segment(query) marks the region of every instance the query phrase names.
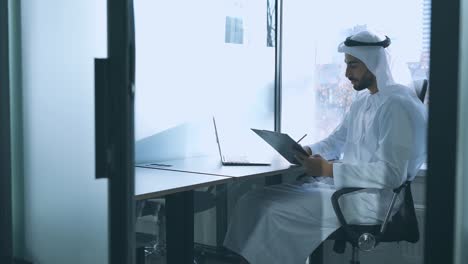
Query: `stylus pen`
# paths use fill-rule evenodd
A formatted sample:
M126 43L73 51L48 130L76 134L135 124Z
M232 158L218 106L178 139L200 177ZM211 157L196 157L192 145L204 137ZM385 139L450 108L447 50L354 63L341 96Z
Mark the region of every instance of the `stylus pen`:
M298 143L308 135L306 134L300 138L297 142Z

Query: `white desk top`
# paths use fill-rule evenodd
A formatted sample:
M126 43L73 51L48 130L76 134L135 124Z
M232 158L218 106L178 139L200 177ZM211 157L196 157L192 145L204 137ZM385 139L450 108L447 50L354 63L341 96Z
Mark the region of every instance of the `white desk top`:
M195 189L211 185L225 183L232 180L233 178L210 175L193 173L181 172L167 170L140 168L135 168L135 199L140 200L159 197L169 194Z
M303 168L296 166L291 167L289 163L284 160L274 160L270 166L222 166L217 157L197 157L188 159L157 162L156 164L172 165L170 167L164 166L154 166L154 168L147 168L135 167L135 199L139 200L164 196L165 195L228 182L243 177L269 176L279 174L286 171L299 170ZM417 176L424 177L426 172L426 167L424 166L419 171Z
M214 156L196 157L176 160L160 161L151 164L161 164L167 166L147 165L136 165L139 166L156 168L159 170L163 170L185 172L197 173L209 175L229 177L239 178L244 177L265 176L269 176L284 173L282 172L293 170L301 170L301 166L293 166L282 158L278 157L271 161L271 165L267 166L223 166L218 157Z

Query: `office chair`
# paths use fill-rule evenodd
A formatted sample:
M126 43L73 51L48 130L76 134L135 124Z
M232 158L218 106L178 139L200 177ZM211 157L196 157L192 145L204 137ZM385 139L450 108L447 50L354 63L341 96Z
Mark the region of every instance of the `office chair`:
M405 241L415 243L419 241L419 233L418 224L415 212L411 190L411 181L406 181L404 184L393 190L394 194L386 212L386 216L382 224L374 225L351 225L347 223L338 202L340 197L346 194L358 191L365 188L344 188L337 191L331 196L332 204L339 221L342 226L328 237L328 240L335 240L333 249L337 253L344 253L347 241L352 245L352 258L349 264L360 264L358 250L369 251L373 250L379 243L386 242L396 242ZM397 198L403 189L404 191L404 200L398 212L390 219L391 213Z
M335 240L333 250L340 254L344 253L346 247L346 243L350 243L352 247L352 256L349 264L359 264L359 250L370 251L374 249L379 243L386 242L395 242L406 241L411 243L415 243L419 241L419 230L411 190L411 181L407 181L393 191L393 196L387 210L385 218L382 224L374 225L351 225L347 223L339 204L339 199L344 195L361 190L366 188L354 188L352 187L340 189L333 194L331 199L333 208L340 223L341 227L329 236L326 240ZM413 86L418 97L423 103L427 92L428 82L425 78L420 84ZM404 201L396 214L391 218L391 214L397 198L404 189ZM317 258L312 254L309 259Z
M146 218L152 222L155 232L146 233L142 232L136 232L136 248L141 251L137 253L137 263L141 264L145 263L145 258L149 256L158 257L166 256L165 229L165 199L160 198L158 199L151 199L140 201L138 201L136 206L137 218ZM220 193L224 192L226 188L219 187L215 190L216 186L211 186L204 190L198 190L194 191L194 213L202 212L212 208L216 205L216 201ZM202 262L205 248L201 245L197 245L195 255L194 264Z
M161 198L157 199L150 199L136 202L136 207L137 221L136 219L137 228L141 223L145 228L140 228L145 230L136 230L136 248L142 251L137 254L141 254L140 259L137 263L144 263L144 258L151 255L156 256L164 256L166 252L165 245L165 200ZM148 233L148 227L150 230Z
M194 212L196 213L203 212L215 207L220 211L223 216L226 213L223 208L227 205L227 184L220 184L222 185L210 186L204 193L196 191L194 195ZM207 245L202 243L194 242L194 264L203 264L209 259L213 261L220 259L228 259L232 257L224 248L217 245ZM219 216L217 211L216 222L217 226L221 220L217 217L221 217Z

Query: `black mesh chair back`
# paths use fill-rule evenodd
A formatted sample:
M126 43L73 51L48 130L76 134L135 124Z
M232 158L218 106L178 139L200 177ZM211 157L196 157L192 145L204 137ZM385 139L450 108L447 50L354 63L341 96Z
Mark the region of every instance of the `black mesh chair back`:
M409 242L414 243L418 242L420 237L417 219L415 212L414 203L412 196L410 185L405 188L404 196L405 194L404 201L399 210L388 224L385 234L383 234L380 241L382 242L386 242L405 241Z

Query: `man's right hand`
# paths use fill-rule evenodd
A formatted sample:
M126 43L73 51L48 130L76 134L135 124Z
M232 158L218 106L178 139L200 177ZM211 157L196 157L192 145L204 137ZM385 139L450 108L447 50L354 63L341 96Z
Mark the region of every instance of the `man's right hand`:
M305 173L310 176L320 176L333 177L333 164L329 162L319 155L318 154L311 156L306 156L303 154L298 153L295 157L300 164L302 165L305 170Z

